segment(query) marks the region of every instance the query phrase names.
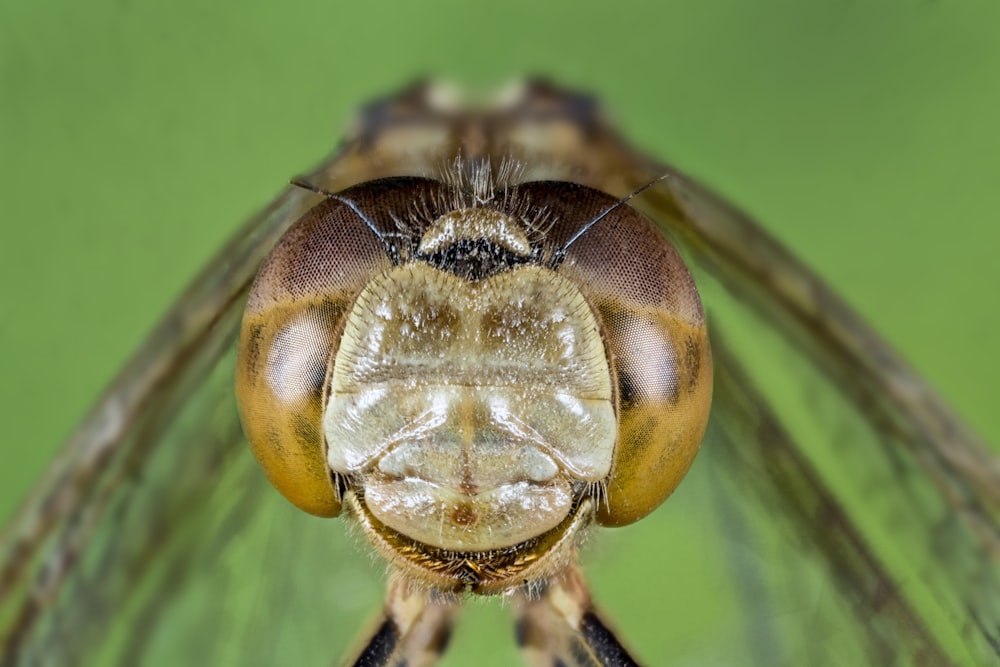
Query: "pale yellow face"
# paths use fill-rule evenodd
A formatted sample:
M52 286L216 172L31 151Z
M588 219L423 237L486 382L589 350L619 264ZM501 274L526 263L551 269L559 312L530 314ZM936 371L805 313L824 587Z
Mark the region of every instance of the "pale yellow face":
M517 545L557 526L572 510L575 482L601 482L610 472L616 429L609 368L595 318L580 290L556 273L534 265L518 266L473 283L425 263L410 263L376 277L360 295L348 317L334 364L324 419L328 465L336 473L363 479L366 507L383 524L422 543L451 551L484 551Z
M390 179L356 186L316 206L282 239L260 272L248 303L241 336L237 383L242 419L255 454L273 484L304 511L333 517L346 508L385 558L423 582L440 589L495 593L552 575L569 562L582 528L595 520L604 525L624 525L645 516L665 499L690 467L704 431L711 395L711 361L701 306L692 279L672 246L639 213L592 189L560 183L489 184L453 178L447 183L423 179Z

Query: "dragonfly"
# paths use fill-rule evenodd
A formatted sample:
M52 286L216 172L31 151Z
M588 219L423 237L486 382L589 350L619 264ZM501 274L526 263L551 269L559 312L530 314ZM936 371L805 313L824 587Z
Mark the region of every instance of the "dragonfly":
M593 97L533 79L511 88L489 104L465 105L434 83L419 83L367 105L333 156L294 183L238 233L174 306L78 429L0 539L0 662L5 665L130 664L332 664L342 655L362 665L455 663L509 664L510 655L484 651L485 639L450 632L459 604L469 597L497 598L516 617L505 630L530 664L977 665L1000 661L1000 461L845 303L747 216L674 167L643 154L622 139ZM296 223L350 208L382 259L377 275L389 275L413 253L440 264L451 242L478 238L461 226L446 227L449 209L485 208L529 220L527 241L492 231L493 249L462 270L486 284L499 245L506 266L587 267L573 252L613 252L637 265L668 254L685 262L673 277L697 286L696 302L709 338L698 361L677 367L711 385L711 409L702 417L693 401L689 443L668 482L658 459L630 467L606 456L630 436L603 434L609 445L570 486L568 508L549 516L540 541L529 511L495 537L454 528L478 513L429 513L440 525L420 528L423 517L353 509L354 521L315 517L294 508L268 482L313 515L329 515L366 499L353 468L330 468L330 461L373 459L372 452L283 453L303 464L284 477L285 458L266 459L258 443L276 424L254 417L253 374L240 321L275 283L288 293L298 289L270 252L295 237ZM609 423L618 428L656 360L606 342L601 363L635 364L627 381L604 392L618 403ZM631 592L619 618L650 618L657 631L638 638L599 611L585 579L605 576ZM374 552L367 542L413 530L437 545L430 560L466 563L455 576L426 582L428 549L401 564L401 541ZM556 551L555 566L540 573L524 566L506 580L468 554L495 554L512 541L534 557ZM627 530L655 530L660 539L640 568L619 567L592 542L628 549ZM644 295L622 280L621 264L593 265L579 285L613 284L622 303ZM340 400L333 390L312 388L300 395L315 425L322 402ZM316 382L294 358L264 374L264 383L283 373ZM290 443L324 438L303 420L290 420ZM238 414L233 377L239 384L246 428L266 476L249 452ZM622 240L637 228L658 232L631 247ZM380 572L365 551L390 556L391 566ZM360 644L353 637L373 609L376 615ZM570 466L575 439L553 457ZM292 343L314 343L307 325ZM590 203L586 215L571 213L582 198ZM550 233L562 242L532 244ZM575 215L578 237L563 224Z

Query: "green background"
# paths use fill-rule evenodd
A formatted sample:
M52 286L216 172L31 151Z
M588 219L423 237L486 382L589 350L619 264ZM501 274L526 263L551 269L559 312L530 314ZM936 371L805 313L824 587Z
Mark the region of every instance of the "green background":
M234 230L296 175L330 152L355 107L422 74L443 75L474 91L486 92L524 72L542 73L600 95L633 141L676 164L751 212L843 293L990 442L1000 442L1000 412L994 404L1000 360L996 351L1000 278L1000 4L992 0L837 2L702 0L663 2L348 3L103 0L53 3L6 0L0 5L0 361L3 434L0 470L0 518L9 516L78 421L184 285Z

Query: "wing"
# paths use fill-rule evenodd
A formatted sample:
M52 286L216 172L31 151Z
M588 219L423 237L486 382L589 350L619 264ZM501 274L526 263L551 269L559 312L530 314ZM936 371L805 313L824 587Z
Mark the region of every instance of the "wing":
M997 656L1000 621L998 574L998 464L918 379L810 273L750 222L679 173L638 156L618 139L589 99L534 82L494 111L464 113L420 85L364 110L362 121L336 156L307 177L326 191L389 175L434 175L458 157L523 164L521 178L571 180L622 196L665 172L669 177L631 202L663 226L693 262L715 334L718 393L704 453L676 497L633 530L608 534L612 546L593 573L598 604L609 607L640 660L717 664L978 664ZM0 636L4 664L329 664L342 655L365 614L380 604L379 578L353 550L340 524L301 515L267 487L242 443L231 397L232 347L244 294L260 261L283 230L317 200L311 193L292 189L242 231L178 303L74 437L0 542ZM513 627L481 613L472 633L460 626L445 663L509 664L515 653L495 651L490 637L512 638Z
M744 572L746 618L758 617L768 609L814 609L817 602L785 594L780 581L815 560L838 595L831 614L803 614L801 633L782 631L766 643L797 663L819 664L826 655L836 664L983 664L1000 655L1000 525L1000 464L878 337L812 274L747 219L680 174L668 170L667 187L646 202L703 270L699 285L711 313L718 372L714 438L709 444L708 465L725 471L728 518L750 528L746 542L765 547L751 558L771 565L748 572L746 549L730 554L735 572ZM862 650L867 660L844 659L847 646ZM786 539L763 537L784 523ZM794 545L798 567L787 555ZM766 590L775 600L756 594Z
M364 616L380 604L383 586L365 558L359 557L340 524L307 517L287 504L269 487L248 452L240 432L232 389L235 339L247 291L262 260L287 228L321 198L301 188L290 188L231 241L178 301L81 425L0 539L0 665L134 664L272 664L280 662L331 663L346 652ZM385 176L436 171L446 157L434 127L452 127L453 114L441 114L429 124L411 123L410 97L423 98L426 87L420 85L386 103L372 105L361 114L364 122L345 145L308 177L311 182L331 191Z
M0 638L4 665L137 664L153 653L199 656L196 663L262 650L252 631L266 627L262 618L241 618L233 613L234 602L245 596L278 604L268 583L252 586L266 565L288 568L285 557L300 546L269 540L273 526L287 522L303 538L336 535L336 531L318 531L271 499L267 485L247 459L232 398L233 342L239 323L243 297L261 259L283 230L314 203L312 194L290 189L238 235L170 312L65 447L36 491L7 529L0 545ZM307 572L288 571L279 582L310 590ZM334 559L348 547L335 541L312 547ZM219 636L239 637L243 647L227 656Z
M552 131L564 141L541 155L527 141L508 152L528 156L546 177L574 180L622 197L659 177L664 179L629 203L647 213L682 248L694 271L709 314L718 373L712 424L703 456L680 493L704 493L692 515L697 526L704 525L706 508L715 507L718 543L708 549L729 554L728 570L702 574L711 581L732 581L731 591L740 591L742 631L731 654L715 653L716 662L774 664L980 664L1000 656L1000 462L952 413L932 391L841 300L752 221L673 168L642 158L622 143L587 103L566 95L577 132ZM809 579L829 587L821 605ZM687 553L687 559L708 563L712 554ZM542 87L543 98L554 99L553 90ZM642 614L656 603L639 605Z

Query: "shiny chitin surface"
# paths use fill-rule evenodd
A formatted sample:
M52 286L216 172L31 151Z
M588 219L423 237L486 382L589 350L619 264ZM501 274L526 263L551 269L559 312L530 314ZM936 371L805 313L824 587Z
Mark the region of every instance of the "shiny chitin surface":
M582 530L594 519L614 526L632 522L650 512L676 487L697 453L707 420L711 393L711 363L703 312L693 281L674 249L644 217L612 197L589 188L558 182L519 182L520 169L504 163L495 174L487 162L474 161L449 165L441 180L401 178L362 184L329 196L287 233L264 265L250 294L237 367L238 391L245 426L258 459L276 487L304 510L323 515L338 515L345 499L382 555L420 582L442 592L508 593L523 587L538 589L572 562Z

